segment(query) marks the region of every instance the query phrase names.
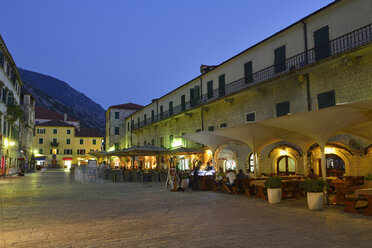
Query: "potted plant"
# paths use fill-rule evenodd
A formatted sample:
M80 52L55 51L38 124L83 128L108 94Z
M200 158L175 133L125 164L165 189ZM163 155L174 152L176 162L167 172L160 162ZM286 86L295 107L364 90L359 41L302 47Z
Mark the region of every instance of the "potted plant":
M182 188L184 189L188 188L189 184L189 175L186 173L185 172L182 176L181 185Z
M324 190L327 186L326 180L322 179L308 179L310 180L306 180L301 184L307 193L307 196L308 206L310 210L319 210L323 209L324 205Z
M265 187L267 188L268 196L268 200L270 204L275 204L280 203L282 194L282 178L278 176L273 176L275 177L271 177L265 181Z
M372 173L367 173L365 177L364 178L364 185L369 188L372 187Z

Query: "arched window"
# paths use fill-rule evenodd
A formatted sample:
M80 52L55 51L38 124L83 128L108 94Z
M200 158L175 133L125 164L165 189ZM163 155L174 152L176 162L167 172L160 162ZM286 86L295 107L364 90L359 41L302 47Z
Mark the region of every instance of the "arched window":
M249 170L250 172L254 172L254 155L252 152L249 157Z
M277 173L280 174L294 174L295 172L295 161L291 158L288 156L283 156L279 158L277 164Z
M326 154L326 164L327 176L335 176L339 177L344 175L345 171L345 164L343 160L337 155L333 154Z

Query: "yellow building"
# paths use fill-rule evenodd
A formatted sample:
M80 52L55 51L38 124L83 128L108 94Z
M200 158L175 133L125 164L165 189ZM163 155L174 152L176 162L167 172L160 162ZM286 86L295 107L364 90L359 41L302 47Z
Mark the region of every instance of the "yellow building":
M180 138L197 133L193 140L210 148L214 155L214 164L225 169L246 169L258 174L306 174L311 167L317 174L356 176L372 172L372 135L367 131L372 129L370 115L368 111L372 112L372 42L372 13L370 0L344 0L334 2L311 14L216 66L202 66L200 75L127 117L126 122L125 147L141 146L148 144L173 149L179 147L197 147L199 144Z
M69 167L73 164L79 165L86 164L90 160L96 160L88 154L91 151L100 151L102 145L103 135L96 130L83 128L77 129L74 125L58 120L52 120L41 123L35 125L35 132L33 142L34 151L38 165L41 165L51 167Z

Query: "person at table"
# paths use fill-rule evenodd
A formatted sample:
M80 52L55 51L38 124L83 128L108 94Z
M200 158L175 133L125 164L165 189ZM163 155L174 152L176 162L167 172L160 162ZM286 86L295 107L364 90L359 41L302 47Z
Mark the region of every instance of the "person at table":
M242 169L239 169L239 171L237 175L236 174L236 179L245 179L247 176L243 173Z
M195 167L193 173L194 171L193 175L194 173L193 178L193 190L197 190L198 188L198 183L199 175L198 175L200 168L200 163L197 163Z
M210 162L208 161L206 166L206 170L209 171L213 169L213 168Z
M236 176L234 171L232 170L231 170L226 174L226 178L228 179L228 182L225 184L229 187L230 191L232 187L235 186L235 182Z
M318 175L317 175L314 173L314 169L311 168L307 177L309 178L307 179L317 180L318 179Z
M226 173L224 173L223 169L220 167L218 172L217 172L215 181L217 190L221 190L221 189L223 185L223 180L225 179Z

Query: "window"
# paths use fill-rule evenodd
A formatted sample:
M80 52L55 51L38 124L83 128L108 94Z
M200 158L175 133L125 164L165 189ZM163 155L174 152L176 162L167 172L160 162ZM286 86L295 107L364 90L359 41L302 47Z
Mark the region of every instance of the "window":
M53 129L53 134L57 134L58 133L57 129Z
M50 149L50 154L53 154L53 149Z
M226 123L222 123L221 125L220 123L220 128L226 128L227 126L227 124Z
M200 87L199 86L195 86L195 104L199 104L200 102Z
M147 144L145 140L143 145L146 146Z
M116 151L117 150L119 149L119 143L115 143L114 146Z
M37 129L37 133L40 134L45 134L45 129Z
M39 138L39 144L43 144L43 138Z
M247 113L246 116L246 122L255 122L255 112L250 112L252 113Z
M274 64L274 69L275 73L278 73L286 70L286 49L285 45L274 50L274 57L275 55Z
M201 132L201 129L196 129L196 132Z
M285 101L287 102L284 102L276 104L276 111L277 117L283 116L284 115L288 115L286 114L290 113L290 105L289 101Z
M253 81L252 65L252 61L247 62L249 63L244 64L244 68L245 84L247 84L252 83Z
M57 139L55 138L53 138L52 143L55 144L57 143Z
M96 139L93 139L92 142L93 145L96 145Z
M187 147L187 140L186 139L182 139L182 145L183 147ZM181 136L183 136L187 134L186 132L182 132Z
M64 155L72 155L72 149L64 149Z
M213 80L212 80L208 82L207 85L207 98L209 99L213 98Z
M225 95L225 74L221 75L219 77L219 97L221 97Z
M67 129L67 134L71 134L71 130L69 129Z
M43 149L39 149L39 154L43 154Z
M115 135L119 135L119 127L115 127L114 132Z
M115 112L115 119L119 119L120 117L119 116L119 112Z
M77 149L77 154L80 155L84 155L85 153L85 149Z
M208 129L208 131L214 131L214 126L209 126Z
M140 117L137 118L138 127L140 127Z
M249 170L250 172L254 172L254 166L255 168L254 163L254 155L252 152L249 157Z
M333 90L331 91L330 91L318 94L318 108L320 109L328 107L333 106L336 104L335 101L335 91Z
M84 144L84 140L82 139L80 139L80 143L81 145Z
M130 131L130 123L128 121L127 126L127 131Z
M169 103L169 116L173 115L173 103L171 100Z
M193 87L191 90L190 88L190 106L193 107L195 106L195 91Z
M160 147L164 147L164 138L162 137L160 137Z
M161 105L160 108L160 117L162 120L163 116L163 105Z
M328 25L322 28L321 28L314 32L314 44L315 60L317 61L319 60L327 57L330 56L330 50L329 33L329 29Z
M70 139L66 139L66 144L70 144Z
M181 98L181 111L185 111L186 109L185 95L182 95Z
M155 146L155 141L156 140L152 139L151 144L153 146Z
M151 122L155 122L155 117L154 110L152 110L151 113Z
M147 114L144 114L144 125L146 125Z
M8 91L5 87L2 92L2 102L5 103L6 103L7 97L7 93Z
M283 156L278 159L277 168L277 173L294 174L295 172L295 161L291 158L288 156Z

